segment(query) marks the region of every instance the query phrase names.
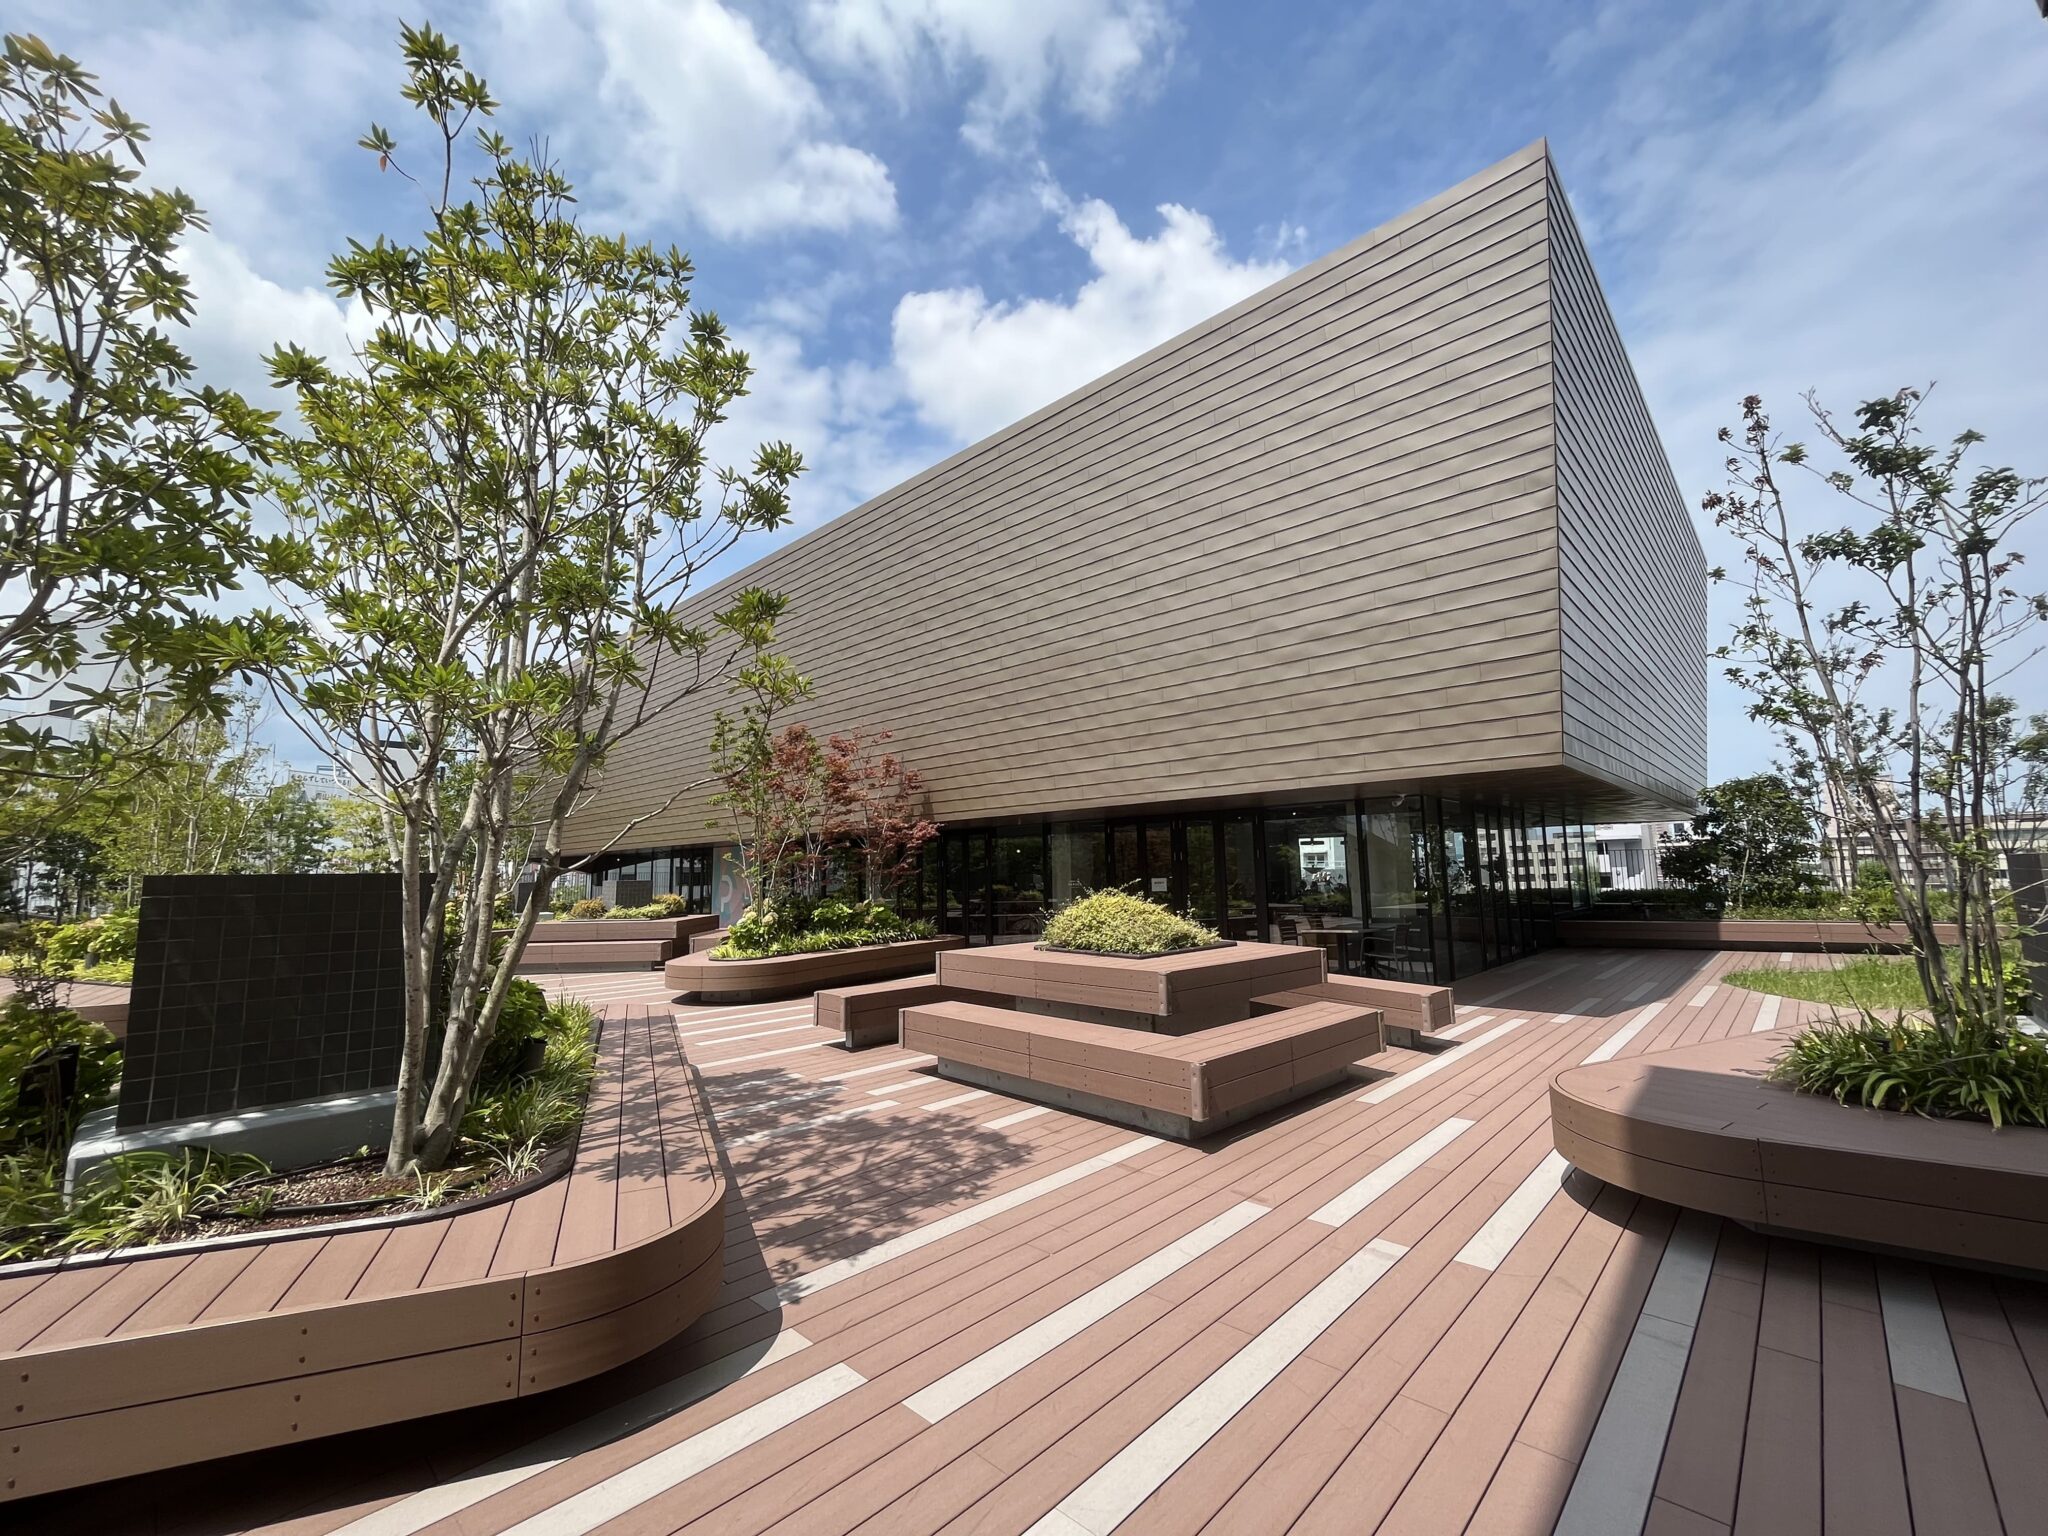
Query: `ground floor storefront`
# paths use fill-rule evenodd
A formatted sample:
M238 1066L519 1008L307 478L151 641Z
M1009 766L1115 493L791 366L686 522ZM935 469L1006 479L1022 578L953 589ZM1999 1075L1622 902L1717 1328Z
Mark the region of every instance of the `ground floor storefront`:
M1321 946L1332 972L1441 984L1547 949L1555 920L1591 904L1598 880L1594 843L1585 821L1546 807L1418 793L1274 807L1151 809L1118 816L947 825L897 895L898 907L974 944L1030 941L1041 931L1046 910L1087 891L1112 886L1141 892L1236 939ZM730 920L742 904L727 849L702 847L620 851L592 865L594 882L636 877Z

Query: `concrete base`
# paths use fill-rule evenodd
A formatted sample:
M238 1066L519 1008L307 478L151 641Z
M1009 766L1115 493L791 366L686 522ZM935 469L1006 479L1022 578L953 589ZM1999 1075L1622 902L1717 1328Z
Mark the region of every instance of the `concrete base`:
M190 1146L222 1153L252 1153L281 1171L348 1156L364 1146L380 1148L389 1140L396 1092L385 1091L301 1100L223 1116L174 1121L121 1132L116 1125L116 1108L110 1107L86 1115L66 1156L65 1189L68 1197L81 1175L113 1156L140 1151L168 1151Z

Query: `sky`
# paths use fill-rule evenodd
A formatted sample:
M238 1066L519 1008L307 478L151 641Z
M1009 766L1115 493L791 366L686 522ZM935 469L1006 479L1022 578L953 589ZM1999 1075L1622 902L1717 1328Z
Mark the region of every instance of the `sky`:
M1907 384L1937 384L1924 416L1936 432L1984 431L1984 461L2047 473L2048 341L2048 26L2031 0L1727 0L1706 7L1633 0L1380 0L1259 7L1191 0L506 0L404 13L448 32L502 103L495 126L514 140L541 140L575 182L589 221L691 252L700 306L717 311L758 369L713 456L739 462L760 439L786 439L806 458L794 528L748 541L748 559L894 484L1531 142L1547 136L1688 504L1723 482L1715 432L1753 391L1796 428L1808 389L1839 409ZM337 354L359 324L323 288L326 260L349 239L418 233L421 193L354 145L373 119L420 148L426 126L399 98L398 14L335 0L178 4L17 0L8 23L76 56L151 133L149 175L193 194L212 223L184 252L199 312L189 343L205 379L274 405L260 357L281 338ZM1763 769L1772 753L1733 686L1715 676L1710 724L1712 778ZM1709 643L1726 637L1736 598L1715 595ZM1710 566L1734 561L1723 537L1703 526ZM2039 670L2022 675L2022 705L2043 709Z

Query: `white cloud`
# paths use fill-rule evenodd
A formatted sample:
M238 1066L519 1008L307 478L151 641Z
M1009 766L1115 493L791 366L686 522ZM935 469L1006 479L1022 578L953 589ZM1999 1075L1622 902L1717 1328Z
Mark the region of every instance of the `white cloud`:
M239 249L210 234L187 239L175 259L190 281L197 322L191 332L174 335L194 357L199 379L211 385L239 390L253 404L266 409L283 409L287 398L273 390L263 359L276 346L289 341L335 362L345 360L352 343L366 339L372 327L367 310L357 301L345 308L326 288L289 288L259 274Z
M911 293L898 302L893 321L894 361L922 417L965 442L1027 414L1275 281L1291 269L1287 260L1232 260L1208 218L1174 203L1160 206L1161 229L1149 239L1133 235L1105 202L1091 200L1063 207L1060 227L1086 255L1095 272L1069 300L991 301L979 286Z
M1175 30L1161 0L810 0L807 46L822 60L881 79L902 102L910 99L920 70L934 67L950 77L971 80L974 90L963 131L981 148L994 148L1010 129L1029 124L1049 100L1091 121L1106 121L1124 102L1155 79L1170 53Z
M939 454L913 429L906 432L906 402L893 372L854 362L832 365L809 361L800 337L772 324L735 327L734 342L748 353L755 369L751 393L734 404L711 441L711 454L722 463L745 463L758 443L786 441L801 453L807 466L791 497L798 528L807 528L835 516L928 466Z
M888 170L876 156L834 138L830 112L808 77L770 54L750 21L712 0L594 0L588 13L597 55L596 103L608 120L588 130L584 156L602 167L596 181L634 218L652 218L678 205L690 208L719 236L747 239L790 229L847 230L862 225L889 225L896 216L895 191ZM588 88L572 77L564 82L573 90ZM508 48L531 42L508 35Z
M1809 72L1702 99L1693 82L1745 69L1761 12L1707 11L1662 46L1626 33L1618 6L1560 44L1560 92L1587 85L1597 69L1615 115L1562 163L1613 291L1627 294L1619 319L1688 502L1720 484L1724 451L1713 439L1747 393L1760 393L1790 436L1813 437L1800 394L1811 387L1844 415L1859 401L1904 385L1941 381L1922 418L1938 437L1974 425L1990 436L1978 459L2042 473L2038 426L2048 407L2048 310L2039 293L2040 211L2048 202L2048 96L2041 91L2048 27L2001 0L1958 0L1881 14L1825 7L1802 36L1817 55ZM1715 777L1763 767L1770 743L1744 716L1744 698L1716 679L1712 736ZM1717 591L1710 633L1717 643L1733 621L1734 593ZM1710 563L1737 567L1734 551L1714 528L1701 528ZM2048 537L2035 535L2029 570L2048 563ZM1839 517L1839 509L1816 501L1815 516Z

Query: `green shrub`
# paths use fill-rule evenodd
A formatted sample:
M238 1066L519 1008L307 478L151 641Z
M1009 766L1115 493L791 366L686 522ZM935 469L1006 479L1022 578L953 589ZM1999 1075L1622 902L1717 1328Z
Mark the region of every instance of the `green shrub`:
M537 1161L542 1148L579 1124L595 1069L596 1053L592 1037L594 1011L580 1000L566 999L550 1004L542 996L537 1014L522 988L540 991L521 981L513 986L520 995L519 1011L515 1017L512 996L485 1058L463 1127L463 1134L500 1167ZM540 1069L527 1077L514 1076L527 1038L537 1035L546 1041Z
M40 933L45 942L45 961L54 973L89 981L126 982L132 979L138 924L135 912L116 912L67 924L40 926Z
M658 910L658 915L662 917L679 917L688 915L688 901L682 896L675 893L664 893L656 898L654 905Z
M1838 1101L1941 1118L1986 1120L1996 1127L2011 1123L2048 1126L2048 1041L2021 1032L1968 1029L1953 1041L1928 1024L1902 1018L1888 1023L1867 1012L1858 1022L1815 1025L1801 1032L1772 1065L1771 1076L1804 1092L1829 1095Z
M607 918L642 920L655 919L680 914L672 913L658 901L644 905L632 907L615 907L602 914Z
M54 1157L38 1152L0 1158L0 1263L41 1257L61 1230L64 1211L59 1165Z
M67 1010L40 1011L17 995L0 1006L0 1151L11 1152L34 1148L58 1154L67 1146L83 1114L112 1101L118 1088L121 1064L120 1046L110 1031ZM41 1052L71 1043L80 1047L76 1094L57 1117L21 1105L18 1089L23 1074Z
M550 913L558 917L565 915L572 907L577 899L572 888L562 887L551 891L548 900L548 908Z
M1138 895L1108 888L1078 897L1048 915L1043 942L1054 947L1102 953L1164 954L1219 942L1216 932Z
M568 909L568 917L573 920L581 920L601 918L607 913L606 905L602 900L594 898L585 898L573 902Z
M509 1080L519 1061L528 1038L546 1033L550 1005L543 990L531 981L516 978L511 984L495 1032L486 1048L478 1070L478 1085L498 1084Z
M814 904L791 900L769 909L751 908L732 925L724 942L710 952L713 959L750 959L853 948L932 936L933 928L928 922L906 920L885 904L834 900Z

